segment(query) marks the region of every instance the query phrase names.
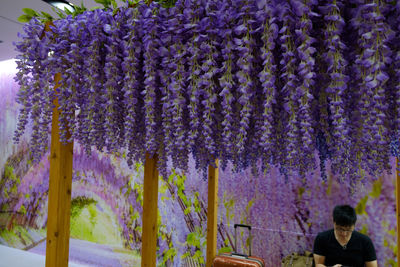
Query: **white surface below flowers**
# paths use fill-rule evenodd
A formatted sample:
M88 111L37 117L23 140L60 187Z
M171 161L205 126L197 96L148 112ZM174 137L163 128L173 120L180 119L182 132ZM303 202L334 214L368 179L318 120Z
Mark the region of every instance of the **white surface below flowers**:
M30 252L1 245L0 246L0 267L40 267L45 266L45 256ZM69 263L69 267L87 267L87 265L78 264L74 263Z

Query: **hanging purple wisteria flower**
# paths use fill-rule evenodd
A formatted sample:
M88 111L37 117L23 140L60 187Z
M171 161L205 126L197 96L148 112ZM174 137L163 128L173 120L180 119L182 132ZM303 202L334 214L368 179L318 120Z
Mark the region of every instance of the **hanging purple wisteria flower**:
M51 34L46 34L45 27L34 17L28 24L24 25L24 35L19 35L24 39L16 44L16 48L22 54L17 57L18 72L16 78L21 88L17 96L17 102L22 105L19 115L17 129L13 140L18 142L24 131L30 117L32 123L31 150L35 161L38 161L48 146L48 130L51 123L51 117L53 105L54 94L54 90L50 83L55 78L49 70L50 61L49 57L51 38Z
M143 61L142 28L141 21L139 18L139 9L127 8L126 13L127 19L126 23L127 29L127 33L123 38L123 55L122 70L124 73L124 81L122 89L121 89L124 95L123 101L126 111L125 123L124 127L126 144L128 152L128 160L129 164L133 164L133 160L143 162L145 158L145 137L143 133L145 132L144 113L144 102L141 93L143 82Z
M295 16L289 4L285 3L277 9L280 12L279 17L282 22L282 26L279 31L280 36L279 38L282 51L282 58L280 61L281 69L281 73L280 77L283 85L281 94L283 95L285 103L283 104L284 108L281 118L284 129L284 140L286 148L283 157L280 155L279 159L287 161L280 164L287 165L289 170L299 170L301 158L297 150L303 144L299 144L298 112L299 108L297 100L298 100L296 89L299 83L299 78L295 75L296 67L299 64L295 54L295 47L293 34L295 25L293 19Z
M276 90L276 67L274 55L275 44L278 33L278 26L276 23L276 19L272 13L272 7L269 5L265 5L258 16L262 18L261 23L263 45L261 49L262 66L262 70L258 75L259 78L262 85L262 94L263 98L262 109L262 124L261 128L260 139L263 155L263 166L266 170L272 161L275 153L277 153L275 149L276 135L274 134L277 129L275 129L276 125L274 125L274 113L273 106L276 102L277 93Z
M327 86L325 90L329 101L330 121L331 128L327 129L324 133L327 137L329 150L331 151L332 169L337 172L343 175L349 171L346 167L349 163L350 144L347 115L345 112L344 95L346 90L348 89L347 84L349 79L346 73L347 62L343 55L345 51L346 47L341 38L345 22L341 14L341 8L343 8L343 3L340 1L332 1L320 8L325 23L324 32L324 40L323 44L326 50L323 57L326 62L327 69L326 71L330 79L326 82Z
M313 127L313 118L311 114L311 107L313 99L312 91L314 87L316 74L314 70L315 60L314 56L316 49L312 46L316 39L311 36L312 26L312 17L317 16L317 14L312 12L313 6L317 4L317 1L307 1L306 3L302 3L302 1L293 0L291 2L292 8L298 18L296 22L296 38L295 42L297 55L299 59L299 63L296 71L299 79L299 85L296 89L296 94L298 98L298 104L299 108L298 112L299 122L299 142L302 146L300 150L301 162L301 172L304 173L308 170L315 168L314 157L313 151L315 150L315 140Z
M355 131L356 137L355 145L359 147L359 153L358 158L360 166L369 173L376 175L385 169L388 169L390 136L386 125L387 115L387 106L385 95L386 83L389 77L387 73L387 65L391 63L391 52L387 44L392 37L392 33L386 22L384 17L380 11L386 4L380 1L373 1L372 3L364 4L359 4L357 11L357 16L353 21L353 25L358 31L359 36L358 43L360 50L355 61L360 92L359 107L360 118L362 122Z
M240 105L237 112L238 125L236 141L236 152L243 161L246 143L248 145L248 133L250 130L250 121L255 111L255 102L256 92L255 83L252 76L254 69L254 51L253 51L255 43L253 37L252 21L254 18L254 7L251 1L244 0L237 3L238 11L239 23L233 30L236 36L235 40L235 54L237 55L238 59L237 65L238 69L235 75L238 83L237 86L237 104Z
M124 147L125 133L124 124L126 111L124 103L124 94L123 90L124 74L122 67L123 57L123 44L122 39L126 34L124 25L127 25L127 17L123 8L111 17L109 24L105 23L103 29L106 35L105 50L105 59L104 68L105 82L103 86L105 87L107 100L105 116L105 140L107 151L116 151Z
M161 123L160 91L159 88L160 84L159 69L160 57L159 52L160 40L158 39L160 28L159 21L153 11L158 5L154 2L149 6L143 5L139 6L140 18L143 23L143 36L144 60L144 64L143 68L144 74L144 89L142 92L144 99L146 139L146 151L152 155L156 152L160 142L162 128Z
M199 45L200 52L205 55L201 64L200 67L198 86L198 94L202 99L201 103L202 108L202 112L200 120L200 129L202 132L198 138L199 140L195 149L195 157L200 169L205 169L209 164L213 164L218 155L216 135L217 135L217 119L216 108L219 92L219 88L216 82L218 78L218 67L217 63L219 54L217 48L217 39L218 37L216 28L217 24L217 18L216 13L218 2L216 1L208 1L206 8L207 16L202 23L203 28L200 34L204 35L204 41Z

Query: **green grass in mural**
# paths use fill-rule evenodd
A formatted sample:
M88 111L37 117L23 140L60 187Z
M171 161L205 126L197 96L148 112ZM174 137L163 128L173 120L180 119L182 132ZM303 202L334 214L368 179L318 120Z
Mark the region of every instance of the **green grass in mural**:
M119 245L122 243L121 238L116 231L116 226L113 220L111 210L103 209L105 210L101 211L97 208L96 203L92 203L82 206L78 207L76 205L72 206L71 226L70 233L71 237L83 240L85 240L101 244L112 244Z
M12 230L2 229L0 231L0 236L6 243L6 245L18 248L23 248L33 243L33 241L29 234L27 229L26 229L21 226L14 226Z

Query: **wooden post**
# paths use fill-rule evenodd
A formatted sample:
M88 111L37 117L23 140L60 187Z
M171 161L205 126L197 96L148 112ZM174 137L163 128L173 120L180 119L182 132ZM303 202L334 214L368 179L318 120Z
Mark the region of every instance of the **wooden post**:
M71 194L72 180L73 142L65 144L60 143L59 124L59 108L58 101L56 98L53 113L51 138L49 188L48 207L47 230L46 257L46 267L68 267L69 248L70 226ZM60 87L61 74L59 73L55 75L56 88Z
M400 267L400 177L399 164L399 160L396 156L396 177L395 175L396 181L396 204L397 222L397 266Z
M218 203L218 160L214 163L216 164L216 168L210 165L208 171L208 199L207 222L207 244L206 267L212 267L212 262L216 255L217 251L217 225L218 217L217 219Z
M158 198L158 182L159 182L157 166L157 156L152 157L146 152L146 157L144 169L143 207L142 224L142 240L141 263L141 267L155 267L156 265L157 232Z

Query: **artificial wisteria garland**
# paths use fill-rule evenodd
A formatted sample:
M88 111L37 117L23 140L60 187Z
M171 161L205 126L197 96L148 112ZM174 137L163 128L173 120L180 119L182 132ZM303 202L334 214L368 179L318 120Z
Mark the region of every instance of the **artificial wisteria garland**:
M193 153L198 168L204 169L218 158L225 165L230 160L238 170L261 161L265 170L271 165L279 165L286 174L301 174L316 167L315 150L319 150L322 161L329 156L332 160L333 171L349 177L362 177L366 172L375 175L389 168L390 144L398 140L400 127L399 84L399 44L400 30L398 24L399 4L391 1L292 0L288 1L246 0L219 1L215 0L179 0L173 8L166 9L153 2L149 6L141 2L136 7L87 11L74 17L70 16L55 21L51 31L44 33L44 25L35 18L25 25L21 40L15 44L19 52L17 80L21 87L18 97L21 108L15 141L19 140L29 120L33 121L32 151L38 159L47 146L52 104L56 96L60 104L60 119L61 139L65 142L72 138L82 144L89 153L93 146L110 152L126 148L128 160L143 160L146 152L159 155L159 169L165 175L168 158L176 168L186 169L189 153ZM61 73L60 87L53 91L55 73Z

